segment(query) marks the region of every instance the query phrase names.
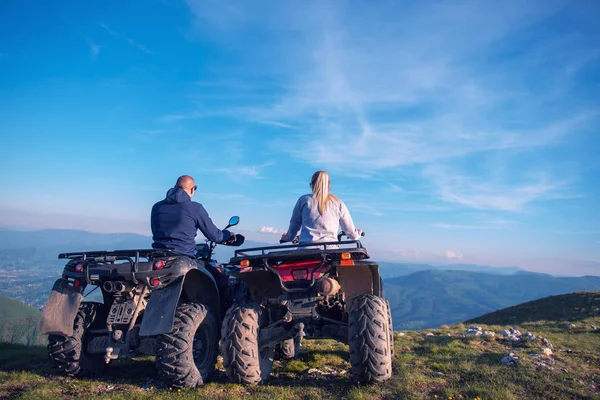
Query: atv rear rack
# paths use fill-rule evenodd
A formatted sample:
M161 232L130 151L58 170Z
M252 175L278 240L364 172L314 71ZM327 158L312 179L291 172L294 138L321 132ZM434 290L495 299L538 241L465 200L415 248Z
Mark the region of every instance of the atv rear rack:
M230 264L238 264L243 260L248 260L251 265L267 262L271 264L283 261L288 261L300 259L313 259L317 260L327 258L334 260L340 260L342 253L350 253L352 259L357 260L368 259L369 255L367 251L358 240L346 240L348 241L322 242L314 242L299 244L272 246L259 247L235 250L234 255L230 260ZM343 244L347 247L338 247ZM356 245L351 247L348 245Z
M134 249L130 250L117 250L91 251L67 253L62 253L58 255L58 259L70 259L69 263L78 261L82 261L86 266L89 262L100 263L109 263L113 264L117 261L126 261L130 264L131 272L131 277L134 284L138 285L138 280L136 275L138 272L138 265L140 262L140 258L144 258L149 261L155 258L161 257L178 256L182 256L183 254L170 250L164 249ZM90 279L87 268L85 268L86 279L90 283Z
M130 257L139 260L139 258L151 258L177 255L181 255L183 254L171 250L163 249L135 249L131 250L114 250L94 251L90 251L67 253L62 253L58 255L58 259L78 259L87 260L91 257L95 261L105 261L110 262L122 257Z

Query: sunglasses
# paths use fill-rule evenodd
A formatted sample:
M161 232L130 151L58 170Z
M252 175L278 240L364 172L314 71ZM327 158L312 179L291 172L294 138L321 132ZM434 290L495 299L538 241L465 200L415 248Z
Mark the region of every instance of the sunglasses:
M197 189L197 185L196 185L192 188L195 192Z

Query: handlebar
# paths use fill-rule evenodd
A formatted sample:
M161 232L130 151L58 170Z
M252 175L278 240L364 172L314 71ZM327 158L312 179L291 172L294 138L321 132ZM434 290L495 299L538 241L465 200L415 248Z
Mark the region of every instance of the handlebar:
M290 242L293 244L298 244L299 240L299 236L297 236ZM288 242L288 241L281 239L280 238L279 243L282 244Z
M347 234L343 231L341 231L337 236L337 240L341 242L342 236L347 236ZM298 244L299 240L299 236L296 236L291 242L294 244ZM279 243L282 244L288 242L288 241L281 239L280 238ZM361 231L361 237L366 235L364 231Z
M229 246L239 246L243 244L245 240L245 238L243 235L239 234L234 234L235 239L232 243L231 238L226 241L221 243L221 244Z
M341 241L343 235L344 236L349 236L343 231L341 231L337 236L338 241ZM364 231L361 231L361 237L366 235Z

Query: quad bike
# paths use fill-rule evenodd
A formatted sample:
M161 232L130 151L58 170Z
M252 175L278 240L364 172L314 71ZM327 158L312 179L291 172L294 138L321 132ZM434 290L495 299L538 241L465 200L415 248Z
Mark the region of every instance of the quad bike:
M98 375L112 360L142 354L155 355L159 376L169 385L175 387L190 387L202 385L213 371L217 357L222 312L228 305L225 292L230 291L222 282L220 272L216 271L216 261L211 259L216 243L208 241L195 247L197 251L194 258L173 251L160 249L96 251L60 254L59 259L68 259L61 278L55 282L40 321L40 332L48 335L48 354L52 365L72 377ZM84 290L88 284L101 288L103 303L82 301ZM236 241L227 245L242 245L244 237L236 234ZM240 222L238 217L232 217L226 229Z
M297 244L251 248L236 250L225 271L245 283L246 292L241 301L237 300L228 310L223 321L221 347L226 372L231 381L247 384L260 384L268 378L273 366L275 350L279 347L284 355L290 357L296 354L302 338L332 338L349 345L352 380L361 383L380 383L390 378L392 373L393 339L392 322L389 304L383 297L383 288L377 264L366 260L370 257L360 241L341 241L342 232L338 237L338 242Z

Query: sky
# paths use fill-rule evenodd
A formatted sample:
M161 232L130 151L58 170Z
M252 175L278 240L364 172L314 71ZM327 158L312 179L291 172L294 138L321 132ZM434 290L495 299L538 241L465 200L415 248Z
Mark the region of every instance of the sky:
M310 191L309 180L315 170L329 171L333 192L347 204L356 225L367 233L363 241L375 259L436 263L472 263L515 267L558 274L600 274L600 3L592 0L564 1L309 1L104 1L100 2L7 0L0 3L0 227L21 229L72 228L98 232L130 232L150 234L149 211L183 173L194 177L199 188L194 200L203 203L217 226L224 226L232 214L242 218L235 230L255 240L274 243L286 229L297 197Z

